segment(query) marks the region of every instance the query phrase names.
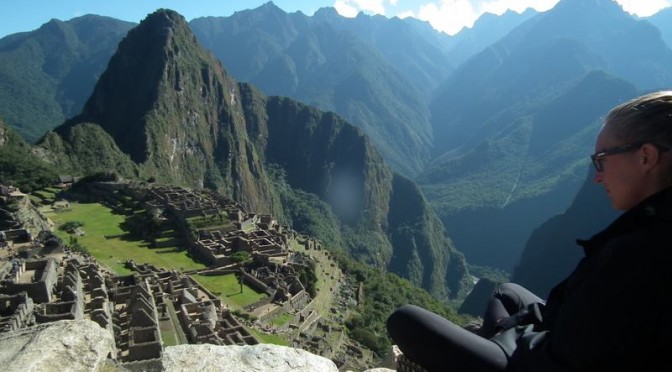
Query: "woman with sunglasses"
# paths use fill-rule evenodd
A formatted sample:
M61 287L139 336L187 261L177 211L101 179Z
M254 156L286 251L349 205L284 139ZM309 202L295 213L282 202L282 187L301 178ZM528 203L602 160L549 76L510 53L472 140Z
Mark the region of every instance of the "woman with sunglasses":
M578 240L585 254L573 272L563 281L554 287L545 301L518 285L511 283L503 284L495 291L484 313L482 328L474 334L431 312L412 305L401 306L387 319L388 333L407 358L429 371L549 371L600 370L672 370L672 151L672 91L662 91L641 96L618 106L610 111L596 141L595 152L591 157L596 172L593 180L604 187L614 208L625 212L605 229L587 240Z

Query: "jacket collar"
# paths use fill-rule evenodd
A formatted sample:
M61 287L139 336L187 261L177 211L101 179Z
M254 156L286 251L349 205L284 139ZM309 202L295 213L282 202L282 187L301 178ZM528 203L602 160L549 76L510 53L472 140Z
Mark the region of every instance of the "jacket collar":
M589 255L598 248L604 245L609 241L619 236L639 230L661 222L672 221L672 186L658 192L641 201L638 205L625 212L620 216L606 228L589 239L585 240L578 239L576 243L584 248L584 254Z

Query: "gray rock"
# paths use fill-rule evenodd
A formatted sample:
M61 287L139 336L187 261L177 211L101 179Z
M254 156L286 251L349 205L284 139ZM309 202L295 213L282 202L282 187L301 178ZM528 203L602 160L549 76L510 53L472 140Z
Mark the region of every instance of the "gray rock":
M126 372L134 370L131 365L117 363L108 359L108 355L115 353L113 335L94 322L89 320L65 320L32 327L14 332L0 333L0 365L4 372L77 372L81 371L112 372ZM333 361L301 349L268 344L240 346L221 346L205 344L203 345L183 345L166 347L159 364L158 359L155 368L167 372L189 371L284 372L339 372ZM374 368L365 372L390 372L394 369Z
M163 356L163 367L166 372L215 370L224 371L246 371L301 372L328 371L338 372L338 368L331 360L300 349L268 344L261 344L252 346L181 345L177 346L172 346L165 348Z
M57 322L39 325L18 331L0 334L0 364L4 372L19 371L23 372L38 371L42 372L59 371L97 371L105 364L108 354L113 353L114 347L114 340L111 334L96 323L89 320L72 321L66 320Z

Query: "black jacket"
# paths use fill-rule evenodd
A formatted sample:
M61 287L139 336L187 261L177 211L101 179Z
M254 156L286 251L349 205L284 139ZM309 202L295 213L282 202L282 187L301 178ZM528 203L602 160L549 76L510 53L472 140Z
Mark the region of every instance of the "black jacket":
M568 278L552 289L541 313L543 319L541 324L517 327L509 332L516 332L517 345L510 359L509 369L519 371L592 371L617 369L622 370L672 370L672 188L668 188L648 198L622 215L603 231L586 241L577 241L584 249L585 256Z

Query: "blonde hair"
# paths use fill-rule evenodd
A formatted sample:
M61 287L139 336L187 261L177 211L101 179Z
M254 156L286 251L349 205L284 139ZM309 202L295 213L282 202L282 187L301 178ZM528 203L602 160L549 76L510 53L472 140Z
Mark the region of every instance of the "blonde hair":
M609 129L614 136L626 143L653 143L661 153L672 150L672 91L658 91L638 97L617 106L610 111L605 120L605 125L609 125ZM663 175L666 185L672 185L672 161L666 161L663 166L666 170Z
M609 125L612 134L626 143L649 142L654 144L663 150L672 149L672 90L654 92L638 97L617 106L610 111L605 120L605 125Z

